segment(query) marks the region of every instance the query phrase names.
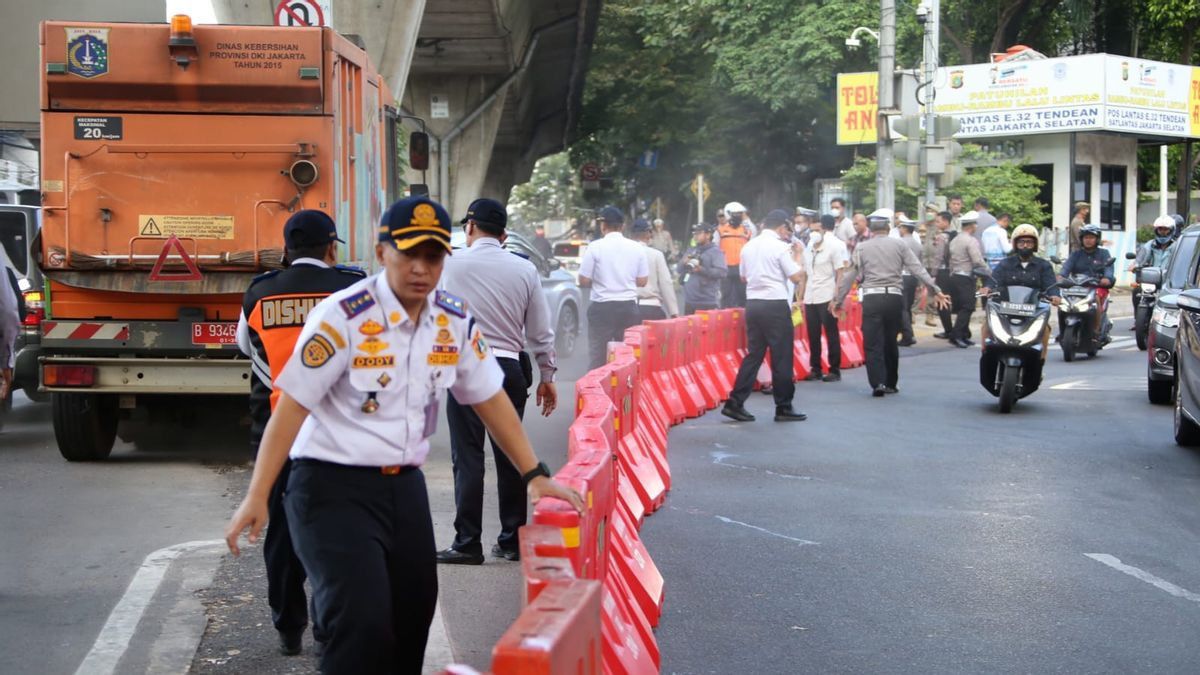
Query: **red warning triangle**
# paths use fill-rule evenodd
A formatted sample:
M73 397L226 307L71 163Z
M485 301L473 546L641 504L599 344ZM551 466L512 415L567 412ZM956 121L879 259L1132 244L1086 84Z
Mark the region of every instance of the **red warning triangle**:
M202 279L202 275L194 260L188 255L178 237L172 233L167 239L158 258L151 271L149 277L149 281L198 281ZM167 258L170 254L172 247L187 268L188 272L176 272L164 273L163 268Z

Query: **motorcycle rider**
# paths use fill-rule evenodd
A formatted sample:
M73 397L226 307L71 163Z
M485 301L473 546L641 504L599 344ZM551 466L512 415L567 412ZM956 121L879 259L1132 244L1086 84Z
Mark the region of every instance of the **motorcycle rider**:
M1107 317L1107 311L1109 290L1115 282L1114 259L1107 249L1101 247L1101 231L1098 225L1090 223L1080 228L1080 238L1081 248L1071 254L1060 270L1060 278L1064 279L1076 274L1087 276L1097 281L1096 295L1098 307L1095 330L1100 337L1100 344L1106 344L1111 341L1110 333L1111 325Z
M1176 221L1172 216L1162 215L1153 222L1154 237L1140 246L1136 254L1133 268L1135 272L1145 267L1157 267L1162 268L1166 265L1171 247L1174 242L1176 233ZM1134 309L1138 307L1141 293L1140 286L1135 285L1132 295Z
M1022 286L1036 289L1050 297L1050 302L1056 306L1061 303L1061 296L1051 263L1043 258L1035 255L1039 247L1040 239L1037 229L1029 224L1021 224L1014 229L1012 235L1012 253L1001 260L992 272L991 280L987 281L983 290L984 295L990 294L994 288L1003 292L1009 286Z

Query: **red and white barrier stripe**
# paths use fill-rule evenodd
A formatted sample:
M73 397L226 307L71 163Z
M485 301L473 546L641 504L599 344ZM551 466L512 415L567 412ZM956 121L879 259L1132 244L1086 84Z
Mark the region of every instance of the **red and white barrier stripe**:
M42 321L43 339L90 340L129 340L129 325L125 323L97 322L47 321Z

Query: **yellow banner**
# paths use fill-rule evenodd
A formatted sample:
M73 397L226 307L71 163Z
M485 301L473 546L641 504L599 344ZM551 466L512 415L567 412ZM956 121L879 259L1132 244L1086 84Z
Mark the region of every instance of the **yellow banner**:
M1189 99L1188 108L1190 119L1190 135L1193 137L1200 137L1200 67L1192 67L1191 85L1189 91Z
M876 122L878 117L878 72L844 73L837 75L837 144L842 145L867 144L875 144L877 140Z
M152 215L140 214L138 223L139 235L149 237L166 237L173 234L182 238L207 239L234 239L234 216L193 215Z

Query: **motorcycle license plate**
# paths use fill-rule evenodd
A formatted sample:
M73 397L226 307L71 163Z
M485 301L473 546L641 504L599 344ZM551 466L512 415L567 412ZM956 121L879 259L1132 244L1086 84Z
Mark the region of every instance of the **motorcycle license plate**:
M197 322L192 324L192 342L196 345L232 345L236 344L237 323L220 322Z
M1000 302L1000 308L1004 313L1023 315L1033 315L1037 309L1037 305L1029 304L1006 302Z

